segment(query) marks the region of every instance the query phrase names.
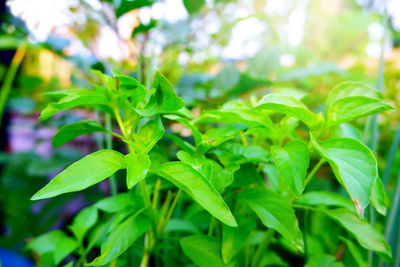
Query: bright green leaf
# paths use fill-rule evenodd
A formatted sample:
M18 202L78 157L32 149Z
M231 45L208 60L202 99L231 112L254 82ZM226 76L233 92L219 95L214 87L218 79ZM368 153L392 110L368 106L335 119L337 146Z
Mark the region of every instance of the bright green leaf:
M70 227L71 232L73 233L78 240L82 240L84 237L86 233L91 227L95 225L98 219L98 211L96 207L95 206L91 206L82 210L74 219L72 224Z
M355 206L355 208L360 217L363 217L364 210L370 200L373 187L378 175L376 160L371 150L359 141L351 138L337 138L324 141L318 143L316 139L311 134L311 140L314 146L322 156L327 160L334 172L337 179L345 188L349 194Z
M342 207L347 209L351 211L355 211L354 206L351 200L340 195L332 192L324 191L312 191L306 193L301 196L302 197L295 202L298 204L300 204L312 206L317 206L321 205L331 207L329 206L338 207Z
M197 171L188 164L183 162L169 162L161 165L152 171L158 175L168 180L183 190L212 215L224 223L230 226L237 226L236 222L229 208L219 193L205 177L201 173Z
M383 102L381 93L358 82L343 82L336 86L329 94L326 103L326 118L328 127L351 121L361 117L364 117L373 114L392 109L390 106Z
M376 210L382 215L385 216L387 211L387 199L386 192L384 186L380 177L377 177L377 178L372 190L371 201Z
M127 176L126 180L128 189L130 189L135 185L146 177L149 168L151 163L148 155L130 153L130 154L126 155L125 158L127 166Z
M54 178L43 188L34 195L30 200L35 200L48 198L60 195L61 194L83 190L107 178L125 165L125 160L123 155L116 151L103 149L86 156L68 167Z
M143 215L139 214L131 217L119 225L111 233L101 247L101 255L88 264L90 266L102 266L109 263L114 259L121 255L125 251L141 236L150 228L151 224L151 220Z
M88 105L103 105L107 106L109 104L109 100L103 95L93 90L77 90L69 94L58 101L59 102L49 104L42 112L39 118L41 120L45 120L51 117L57 113L65 110L81 106Z
M358 218L356 214L352 212L345 209L335 209L333 210L327 210L323 211L327 216L339 223L349 232L355 237L362 247L374 251L386 261L391 262L392 260L391 251L390 247L385 240L383 235L366 221Z
M27 249L32 250L41 255L51 252L53 253L53 257L54 265L58 265L63 259L71 253L77 248L78 244L74 239L68 236L60 230L56 230L51 232L44 234L36 238L27 245Z
M59 147L65 144L71 140L79 136L86 134L97 132L108 132L108 130L102 127L102 126L99 122L95 121L81 121L75 123L69 124L62 126L58 132L54 135L52 143L53 147Z
M265 226L269 227L277 231L297 248L301 251L303 251L304 245L301 231L300 231L295 213L291 206L280 196L266 187L260 187L244 191L239 195L240 199L250 206L250 207L257 215Z
M306 124L311 128L315 128L321 125L323 121L322 117L311 112L301 101L296 99L296 98L284 95L274 94L268 94L262 98L255 108L258 109L266 109L271 110L285 114L296 118L302 121Z
M282 176L284 183L287 185L299 196L301 195L304 189L305 185L305 179L310 159L307 144L301 141L291 141L282 147L274 146L271 148L271 152L276 165L279 171Z
M141 197L131 192L126 192L128 193L119 193L118 195L102 199L95 204L95 207L101 210L102 211L111 213L118 212L126 208L128 208L132 210L139 210L142 206L143 208L143 202Z
M160 117L158 116L156 119L150 120L139 128L134 138L135 141L133 145L137 153L142 154L147 154L162 137L164 135L165 131Z

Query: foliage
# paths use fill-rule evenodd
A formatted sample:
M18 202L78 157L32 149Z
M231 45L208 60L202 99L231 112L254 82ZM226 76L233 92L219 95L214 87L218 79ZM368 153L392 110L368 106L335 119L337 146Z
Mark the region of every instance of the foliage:
M200 266L263 265L263 253L273 244L302 255L308 267L334 260L331 256L338 247L329 248L318 233L308 232L313 226L306 217L317 212L343 227L340 235L346 236L346 242L355 250L361 248L374 251L386 261L392 261L391 251L382 234L363 218L366 207L372 203L379 212L386 207L375 157L371 150L356 138L336 137L332 128L339 124L391 109L376 91L360 83L348 82L339 84L328 95L325 114L315 114L298 99L284 93L266 95L258 103L252 104L234 100L217 110L205 111L196 118L184 107L184 102L176 95L170 82L160 73L156 71L150 91L134 79L115 70L113 77L97 72L105 86L95 86L91 89L70 91L44 109L39 119L47 119L61 111L78 107L97 110L110 114L118 126L121 135L114 130L106 130L101 121L84 121L63 126L54 137L53 145L62 145L78 136L94 132L101 132L115 137L126 144L128 151L125 155L115 150L104 149L88 155L69 166L32 197L35 201L81 190L100 182L116 172L125 172L126 187L121 185L119 194L102 200L81 211L70 226L71 236L58 230L38 237L27 246L42 258L53 257L53 263L57 264L70 253L78 256L77 265L99 266L113 262L130 262L135 265L145 266L154 262L164 265L186 263L190 260ZM347 192L347 197L329 191L314 191L307 188L322 166L327 173L332 173ZM192 140L183 140L178 135L164 136L169 124L177 122L185 126L192 132ZM178 150L175 156L172 150L160 155L161 148L171 139ZM311 240L320 240L321 254L309 250L307 244ZM298 130L301 126L309 134L300 136ZM178 256L181 248L189 259ZM60 245L53 247L56 237Z

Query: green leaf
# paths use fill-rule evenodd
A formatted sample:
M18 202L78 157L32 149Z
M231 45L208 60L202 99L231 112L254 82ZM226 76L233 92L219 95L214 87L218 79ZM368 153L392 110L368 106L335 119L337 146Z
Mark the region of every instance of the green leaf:
M352 138L362 141L362 137L360 132L358 129L351 125L346 123L343 123L332 128L332 137L339 138Z
M97 132L108 132L108 130L102 127L102 126L99 122L95 121L81 121L79 122L78 122L62 126L58 132L54 135L52 143L53 147L59 147L65 144L71 140L79 136L86 134Z
M183 0L183 3L185 7L189 14L193 14L198 12L205 4L206 3L205 0Z
M177 156L178 159L192 166L196 170L203 174L206 179L209 180L212 185L218 192L222 192L225 187L232 183L233 179L233 173L223 168L215 161L207 158L203 155L199 155L191 153L184 151L178 151Z
M337 262L335 257L327 254L314 254L316 255L311 255L306 264L305 267L322 267L320 266L329 267L338 267L343 266L343 264L339 262Z
M296 118L302 121L311 128L316 128L320 126L323 122L322 116L315 114L308 109L301 101L296 99L296 98L284 95L274 94L268 94L262 98L255 108L256 109L264 109L271 110L285 114Z
M271 155L268 151L263 148L259 146L255 146L249 145L245 146L239 143L237 143L227 142L218 148L227 152L238 161L242 164L242 163L253 162L251 163L258 162L267 162L272 161L272 159Z
M27 244L27 249L32 250L39 254L39 255L43 255L50 252L53 252L53 259L54 265L58 265L63 259L71 253L77 248L78 244L74 239L68 236L60 230L57 230L44 234L36 238L32 241Z
M178 122L184 125L191 130L195 143L196 144L200 144L202 141L202 135L196 127L188 120L179 116L175 115L165 115L164 117L170 120L173 120Z
M183 108L185 104L183 100L176 95L172 85L161 73L157 71L154 76L152 85L153 89L151 93L150 97L146 105L143 109L137 109L136 111L141 115L145 117L151 117L159 113L174 113Z
M383 102L381 93L358 82L343 82L336 86L328 95L326 103L326 113L327 127L347 122L373 114L392 109L390 106Z
M385 240L383 235L373 227L366 221L358 218L356 214L345 209L335 209L333 210L327 210L323 211L326 215L340 224L349 232L355 237L361 246L369 250L375 251L376 253L386 261L391 262L392 260L391 251L390 247Z
M365 207L367 206L370 200L373 187L378 176L377 163L372 151L358 140L350 138L339 138L331 139L318 143L311 133L311 140L314 146L321 155L324 158L328 161L337 179L340 183L347 191L351 198L360 217L363 217Z
M120 3L116 9L116 17L118 18L128 12L134 9L137 9L146 6L151 6L154 2L154 0L123 0L119 1L113 1L119 3Z
M351 200L340 195L332 192L324 191L311 191L313 192L308 192L302 195L301 198L296 201L297 204L300 204L312 206L317 206L321 205L325 206L342 207L354 212L355 212L354 206Z
M139 128L135 136L133 145L137 153L141 154L145 154L149 153L156 143L161 139L165 132L162 122L159 116L154 119L150 120Z
M101 255L88 264L90 266L102 266L109 263L114 259L121 255L124 252L141 236L150 228L151 224L151 220L143 215L139 214L131 217L116 227L111 233L101 247Z
M59 100L58 102L47 105L40 115L39 120L45 120L51 117L57 113L65 110L81 106L88 105L103 105L107 106L109 104L109 100L102 94L93 90L77 90L72 93L70 93L66 96Z
M166 232L170 232L168 231L175 232L186 232L194 234L200 234L201 232L198 226L194 223L190 221L181 219L175 219L173 218L169 220L165 229Z
M103 149L86 156L68 167L54 178L43 188L34 195L30 200L35 200L48 198L60 195L61 194L83 190L107 178L125 165L124 156L119 152L112 150Z
M279 171L282 176L284 183L290 187L296 194L297 196L301 195L304 189L305 185L305 179L310 160L308 148L306 143L301 141L291 141L282 147L274 146L270 149L275 163Z
M184 191L197 202L212 215L224 223L233 227L237 226L236 222L229 208L219 193L203 175L188 164L183 162L169 162L161 165L152 171L158 175L168 180Z
M376 210L382 215L384 216L386 215L388 203L387 202L387 197L384 186L380 177L377 177L377 178L372 190L371 201Z
M126 180L128 189L130 189L135 185L146 177L149 168L151 163L148 155L130 153L130 154L126 155L125 158L127 166L127 176Z
M115 77L119 82L118 87L120 91L123 95L125 95L129 96L135 108L137 107L145 101L147 94L147 89L140 83L135 79L129 76L121 75L116 75Z
M300 231L295 213L291 206L280 196L269 189L265 187L260 187L244 191L239 194L240 199L246 203L257 215L265 226L269 227L277 231L298 249L298 250L303 251L304 245L301 231Z
M217 267L224 266L235 266L233 263L229 264L225 264L222 259L220 254L221 248L221 244L216 238L208 236L200 235L194 235L192 236L188 236L180 239L180 243L182 248L184 252L197 266L202 267L208 267L213 266Z
M102 211L112 213L118 212L126 208L128 208L132 210L138 210L143 207L143 202L141 197L131 192L127 192L129 193L120 193L116 196L105 198L97 202L94 206Z
M75 236L78 240L83 240L84 237L86 233L89 229L95 225L98 219L98 211L96 207L95 206L91 206L82 210L74 219L72 225L69 227L71 231Z
M230 227L225 225L223 226L221 250L222 256L224 263L229 263L239 252L245 244L245 242L249 235L252 229L254 228L255 224L250 223L255 221L246 221L239 224L239 227Z
M207 144L209 144L213 146L217 146L231 139L240 132L246 129L248 129L248 126L241 124L229 124L231 125L226 125L221 127L215 128L213 128L209 130L204 134L204 138Z
M340 237L340 241L341 239L345 243L348 250L354 259L357 264L358 267L368 267L368 264L361 253L360 248L357 246L350 240L346 238L342 237Z

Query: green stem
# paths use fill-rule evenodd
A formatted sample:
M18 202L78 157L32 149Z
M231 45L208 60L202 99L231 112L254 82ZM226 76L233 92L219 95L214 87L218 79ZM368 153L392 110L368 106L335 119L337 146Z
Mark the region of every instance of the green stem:
M305 186L307 186L307 185L314 176L321 166L325 163L325 159L321 158L317 164L316 164L312 170L307 176L305 180Z
M10 91L14 80L25 54L27 46L27 41L23 40L18 47L13 57L9 67L6 74L1 88L0 95L0 126L1 128L2 117L4 112L8 97Z
M308 247L307 234L309 230L308 228L309 222L309 212L308 210L304 210L302 216L303 216L302 221L302 230L304 245L304 252L305 258L307 261L308 257Z
M394 137L389 151L387 159L385 168L381 178L384 185L388 184L387 183L387 180L390 174L395 157L397 149L398 149L400 141L400 123L399 123Z
M273 229L269 228L268 229L264 234L262 239L253 257L252 263L251 265L252 267L256 267L259 266L259 265L261 258L262 255L268 247L272 237L273 237L275 231Z
M212 236L214 227L216 222L216 221L215 217L212 216L210 220L210 222L208 232L208 236Z
M109 179L109 181L111 193L112 196L116 196L118 193L118 191L116 179L114 173ZM106 113L105 116L105 124L106 128L108 131L112 131L112 127L111 118L110 114ZM106 143L106 148L109 149L113 149L112 138L112 136L111 135L106 133L105 135Z
M379 69L377 86L377 90L382 92L384 88L384 71L385 67L384 54L386 34L388 29L388 16L386 6L384 6L382 21L384 31L381 43L380 57L379 64ZM364 139L367 135L366 132L370 132L369 140L367 144L371 149L372 151L376 152L378 148L379 131L378 124L378 115L376 114L369 118L370 122L370 129L366 127L365 130ZM375 222L375 211L371 204L370 206L370 211L369 217L371 225L373 226ZM368 256L368 265L373 267L374 263L374 256L373 251L369 251Z

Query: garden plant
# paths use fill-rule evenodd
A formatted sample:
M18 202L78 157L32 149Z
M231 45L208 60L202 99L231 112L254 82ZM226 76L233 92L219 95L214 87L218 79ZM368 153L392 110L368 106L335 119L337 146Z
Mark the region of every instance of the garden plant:
M382 233L367 220L376 212L385 216L388 204L386 193L378 172L378 163L374 154L362 141L352 122L370 115L382 112L392 112L393 108L384 102L381 93L359 82L342 82L330 90L322 112L314 113L301 101L305 94L289 94L284 91L271 93L260 98L250 97L247 101L239 99L230 100L217 109L189 111L166 77L156 71L149 89L137 80L114 69L111 76L93 70L103 83L95 84L90 89L57 91L46 94L53 100L42 112L39 119L45 120L62 111L79 108L97 111L100 120L80 121L62 126L53 138L53 146L60 147L78 136L99 132L107 134L107 147L82 158L66 168L31 198L35 201L83 190L106 179L110 182L112 196L102 199L78 213L66 231L56 230L44 233L28 243L27 248L39 256L42 266L56 266L63 262L67 266L181 266L194 264L200 266L286 266L294 262L302 262L308 266L344 266L366 266L367 252L371 252L386 262L392 262L392 252ZM342 189L340 194L324 188L317 180L330 181ZM182 135L172 130L178 126L191 134Z

